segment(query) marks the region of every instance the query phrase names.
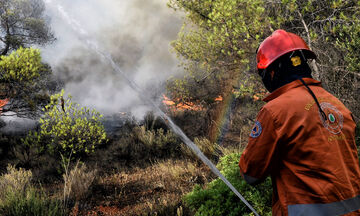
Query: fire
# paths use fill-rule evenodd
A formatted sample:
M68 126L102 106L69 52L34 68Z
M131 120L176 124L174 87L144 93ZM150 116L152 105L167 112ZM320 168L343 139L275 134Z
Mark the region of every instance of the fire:
M200 105L194 104L196 103L189 102L185 103L183 102L178 102L179 101L181 100L179 99L175 99L175 101L173 101L164 95L163 96L163 101L162 101L164 105L168 106L171 110L175 111L176 110L181 111L188 110L192 110L197 111L205 109ZM175 102L176 100L178 103L177 103Z
M166 106L171 106L175 105L175 102L171 100L167 97L164 95L163 94L164 101L163 99L163 104L168 105Z
M223 102L223 98L220 94L216 99L215 97L215 101L221 102L222 100Z
M4 107L7 103L8 105L9 99L6 99L2 100L0 98L0 115L2 111L2 107Z
M195 110L194 111L204 110L204 108L202 105L193 103L194 102L179 102L180 100L179 98L172 100L166 96L164 94L163 97L163 104L170 108L173 111ZM224 100L222 96L220 95L214 99L217 102L221 102Z
M253 98L254 101L256 101L260 100L260 97L256 95L254 95Z

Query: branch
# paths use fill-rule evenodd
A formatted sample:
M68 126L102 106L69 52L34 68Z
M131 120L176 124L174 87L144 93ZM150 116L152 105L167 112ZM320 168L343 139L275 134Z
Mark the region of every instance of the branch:
M187 10L195 12L197 14L203 18L203 19L213 21L213 20L206 15L204 14L199 10L195 8L193 8L187 5L186 3L180 2L181 6Z
M300 11L297 11L301 21L304 27L307 34L308 41L308 45L311 50L311 39L309 30L307 24L306 24Z
M310 49L312 49L311 44L312 41L311 40L310 34L308 26L305 21L300 11L299 10L297 11L301 21L307 34L308 41L308 45ZM319 69L314 59L313 61L312 59L311 64L313 68L315 73L314 74L314 78L318 80L320 80L320 74Z

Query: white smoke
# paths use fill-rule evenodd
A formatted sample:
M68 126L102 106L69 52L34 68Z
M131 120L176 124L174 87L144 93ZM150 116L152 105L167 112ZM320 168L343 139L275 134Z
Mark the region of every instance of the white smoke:
M166 6L166 0L84 0L63 0L59 2L64 10L81 25L81 27L94 37L98 45L111 54L116 62L139 86L152 96L160 97L164 82L172 76L182 73L175 55L170 52L170 42L176 38L182 22L178 14ZM55 0L46 0L47 6L47 13L51 20L51 27L55 34L57 41L46 47L42 48L43 59L52 66L55 74L65 81L65 90L73 96L75 101L84 106L93 107L104 113L111 113L123 111L130 111L139 118L148 110L147 105L143 103L121 77L114 75L111 67L94 52L87 48L85 44L77 38L79 37L59 14L56 7L52 7Z

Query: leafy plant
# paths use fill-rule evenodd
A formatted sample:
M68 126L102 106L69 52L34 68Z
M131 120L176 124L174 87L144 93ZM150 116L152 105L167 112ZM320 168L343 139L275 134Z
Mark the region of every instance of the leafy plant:
M251 215L251 212L227 186L218 178L211 182L204 188L198 185L194 187L193 191L188 194L184 197L185 202L195 213L195 215L200 215L204 216L209 215L215 216L216 215ZM240 175L238 164L240 153L232 153L234 154L227 155L221 158L218 167L222 173L247 200L251 203L260 215L271 215L271 201L272 187L270 177L265 182L254 187L247 184Z
M13 111L19 116L34 117L39 115L40 107L46 105L49 101L49 92L52 92L56 88L54 84L55 78L52 76L51 69L48 65L41 63L41 57L40 50L32 48L23 48L21 47L7 56L0 56L0 92L1 98L6 98L11 102L7 104L5 111Z
M6 72L2 76L3 81L9 81L25 82L30 81L39 76L39 72L42 67L41 60L40 52L38 49L28 48L24 48L20 47L19 49L13 52L8 56L1 56L0 65L0 71Z
M60 159L80 158L94 152L96 146L103 144L107 141L106 134L104 127L100 121L102 117L95 109L91 110L85 107L80 107L80 105L73 102L70 94L67 99L63 99L64 92L63 90L58 94L52 95L50 103L42 110L46 113L40 118L39 122L41 124L39 132L30 132L28 136L23 141L23 143L31 148L36 148L40 154L46 152Z

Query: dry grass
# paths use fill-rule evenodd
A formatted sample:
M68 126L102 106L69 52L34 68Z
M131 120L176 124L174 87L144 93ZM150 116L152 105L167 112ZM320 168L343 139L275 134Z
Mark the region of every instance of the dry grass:
M63 192L65 204L67 200L71 199L77 201L86 198L89 192L89 189L93 182L95 178L97 170L89 171L88 172L85 164L81 164L81 166L78 161L75 166L69 173L67 169L66 170L64 176L63 174L64 184L64 190Z
M0 200L2 200L9 189L10 190L14 192L25 192L26 188L27 188L31 185L32 173L30 170L26 170L21 168L17 169L12 165L8 165L7 169L7 173L2 175L0 178Z
M213 161L217 158L219 151L219 145L208 140L207 138L203 137L196 137L194 140L194 142L204 154L207 157L211 160ZM186 145L182 143L181 146L182 151L184 155L185 155L189 158L193 159L200 161L194 152Z
M182 207L182 200L183 195L191 191L195 184L202 184L211 180L213 177L209 169L202 165L200 166L195 163L185 160L179 160L173 161L170 160L162 162L156 163L146 168L134 168L130 170L101 177L93 188L92 195L91 200L93 208L79 215L178 215L189 215L188 209Z

